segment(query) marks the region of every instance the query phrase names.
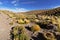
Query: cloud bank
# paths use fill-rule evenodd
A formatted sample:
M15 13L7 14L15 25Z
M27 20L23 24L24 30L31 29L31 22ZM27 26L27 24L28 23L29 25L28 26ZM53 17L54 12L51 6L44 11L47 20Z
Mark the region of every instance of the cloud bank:
M16 12L25 12L30 11L24 8L17 8L13 9L7 8L0 8L0 10L6 10Z

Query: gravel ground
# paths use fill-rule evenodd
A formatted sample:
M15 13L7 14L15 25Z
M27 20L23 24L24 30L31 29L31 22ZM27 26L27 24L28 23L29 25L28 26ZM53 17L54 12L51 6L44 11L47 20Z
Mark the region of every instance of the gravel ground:
M0 15L0 40L7 40L11 37L9 37L10 28L11 28L9 24L9 20L11 19L7 20L8 16L2 13Z

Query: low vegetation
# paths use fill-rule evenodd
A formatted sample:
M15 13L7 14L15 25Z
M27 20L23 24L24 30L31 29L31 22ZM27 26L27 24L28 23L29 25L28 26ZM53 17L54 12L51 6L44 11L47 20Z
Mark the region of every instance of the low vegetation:
M41 30L40 26L36 24L32 26L31 29L33 32L36 32Z
M5 13L9 16L10 19L12 19L13 21L9 23L11 26L14 25L14 27L11 28L11 32L10 33L12 34L10 35L12 40L41 40L41 37L42 37L42 40L57 40L60 39L60 8L56 8L56 9L50 9L50 10L42 10L40 11L40 10L37 10L37 11L29 11L30 12L20 13L20 14L16 14L11 12L8 14L9 11L7 11L7 13L5 11L1 11ZM42 36L40 35L41 32ZM36 34L34 34L36 32ZM14 25L15 22L15 25ZM18 26L15 26L18 25ZM57 33L57 32L59 32ZM42 36L43 36L43 37ZM45 39L44 39L45 38Z
M15 27L13 27L13 29L11 30L11 34L12 36L11 37L13 38L12 40L30 40L29 36L27 34L25 30L24 26L15 26ZM14 36L14 37L12 37L12 36ZM13 35L12 35L13 34Z

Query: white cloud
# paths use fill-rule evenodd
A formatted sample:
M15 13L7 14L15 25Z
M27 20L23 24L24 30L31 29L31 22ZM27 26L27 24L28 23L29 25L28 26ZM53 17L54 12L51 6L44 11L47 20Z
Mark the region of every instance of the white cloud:
M4 4L1 2L0 0L0 4Z
M18 1L15 0L10 3L14 4Z
M11 2L14 6L15 6L19 5L17 4L18 0L15 0Z
M60 7L60 5L58 6L52 7L55 8Z
M23 12L30 11L24 8L17 8L15 9L19 11L16 12Z
M24 8L17 8L13 9L7 8L0 8L0 10L7 10L15 12L23 12L30 11Z

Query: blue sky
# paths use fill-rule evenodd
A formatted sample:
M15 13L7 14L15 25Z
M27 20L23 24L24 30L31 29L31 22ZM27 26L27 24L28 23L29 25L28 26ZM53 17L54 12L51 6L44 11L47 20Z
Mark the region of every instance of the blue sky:
M0 0L0 9L3 10L9 10L19 12L19 11L22 12L23 11L24 12L30 10L37 10L48 9L58 7L60 7L60 0Z

